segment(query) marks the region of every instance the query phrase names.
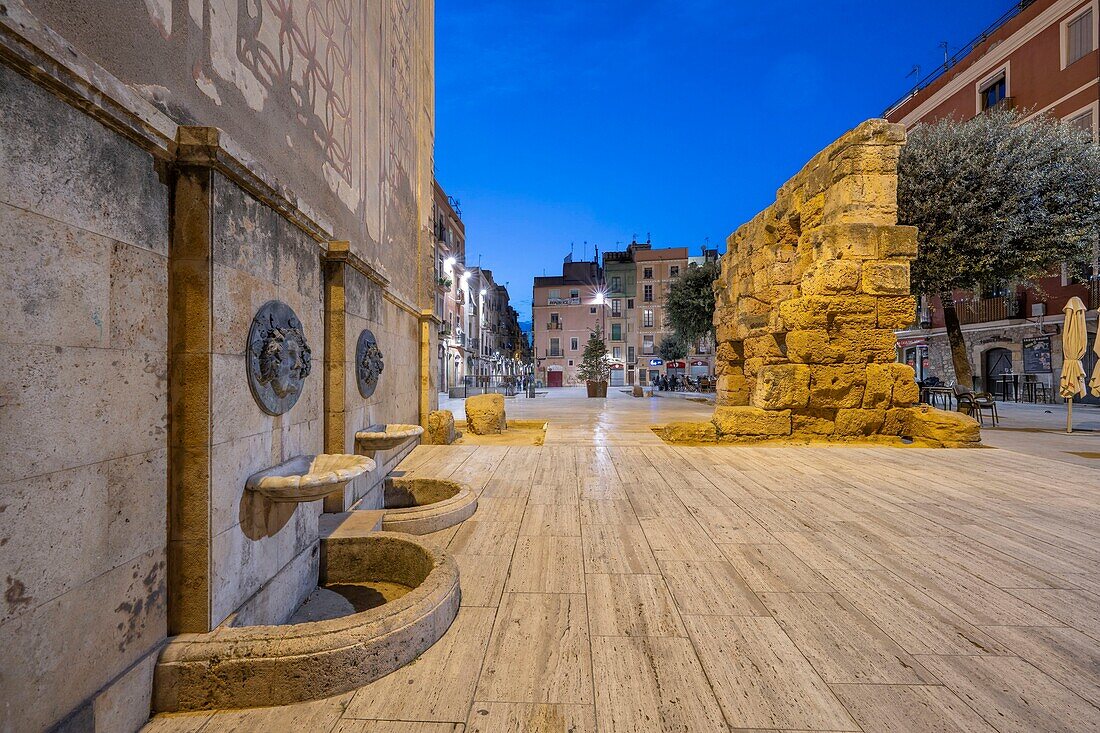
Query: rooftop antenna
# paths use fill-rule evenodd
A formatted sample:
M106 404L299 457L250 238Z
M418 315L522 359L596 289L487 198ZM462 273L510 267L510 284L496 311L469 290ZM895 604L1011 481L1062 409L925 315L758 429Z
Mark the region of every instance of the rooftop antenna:
M647 244L651 244L651 237L650 232L647 231L647 238L646 242Z
M949 62L949 43L946 41L942 41L937 45L943 49L944 55L944 69L948 68Z
M921 77L921 68L919 64L916 64L912 69L906 76L906 78L915 77L919 80Z

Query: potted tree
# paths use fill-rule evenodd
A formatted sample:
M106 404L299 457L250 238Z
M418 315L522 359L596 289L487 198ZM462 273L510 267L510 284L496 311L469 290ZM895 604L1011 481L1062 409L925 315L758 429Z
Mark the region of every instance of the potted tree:
M610 370L610 365L607 354L607 350L600 327L590 331L590 337L586 344L583 357L578 369L578 375L586 381L587 397L606 397Z

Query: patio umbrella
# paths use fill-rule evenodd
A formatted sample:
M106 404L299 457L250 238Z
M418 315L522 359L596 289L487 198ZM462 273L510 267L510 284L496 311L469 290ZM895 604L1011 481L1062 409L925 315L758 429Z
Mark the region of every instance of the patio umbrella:
M1093 350L1096 356L1094 368L1088 385L1091 392L1094 396L1100 397L1100 327L1098 327L1094 341Z
M1063 362L1059 393L1067 400L1067 433L1072 432L1072 405L1074 395L1086 396L1084 367L1081 361L1087 347L1087 335L1085 319L1085 306L1079 297L1075 296L1067 302L1063 310L1065 317L1062 336Z

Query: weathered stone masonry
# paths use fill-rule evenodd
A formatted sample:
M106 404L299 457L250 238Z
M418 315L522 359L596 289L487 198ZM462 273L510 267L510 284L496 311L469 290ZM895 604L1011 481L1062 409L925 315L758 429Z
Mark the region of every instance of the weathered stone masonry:
M778 191L776 202L729 236L719 281L715 281L718 389L715 434L723 443L782 438L838 440L867 439L873 436L905 436L941 445L977 442L977 429L968 418L952 414L935 414L915 406L919 396L912 367L895 363L895 330L911 324L915 306L910 294L909 267L918 247L916 228L897 225L897 160L905 138L904 127L870 119L822 151Z

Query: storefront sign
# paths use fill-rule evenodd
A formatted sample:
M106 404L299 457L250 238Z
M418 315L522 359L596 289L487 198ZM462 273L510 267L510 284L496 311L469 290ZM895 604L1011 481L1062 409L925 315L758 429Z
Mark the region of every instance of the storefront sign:
M651 359L650 362L650 366L660 366L664 364L663 360L659 359Z
M1028 337L1022 340L1024 373L1028 374L1041 373L1052 373L1051 337Z
M667 368L678 369L682 369L686 366L684 362L680 361L671 361L667 363Z

